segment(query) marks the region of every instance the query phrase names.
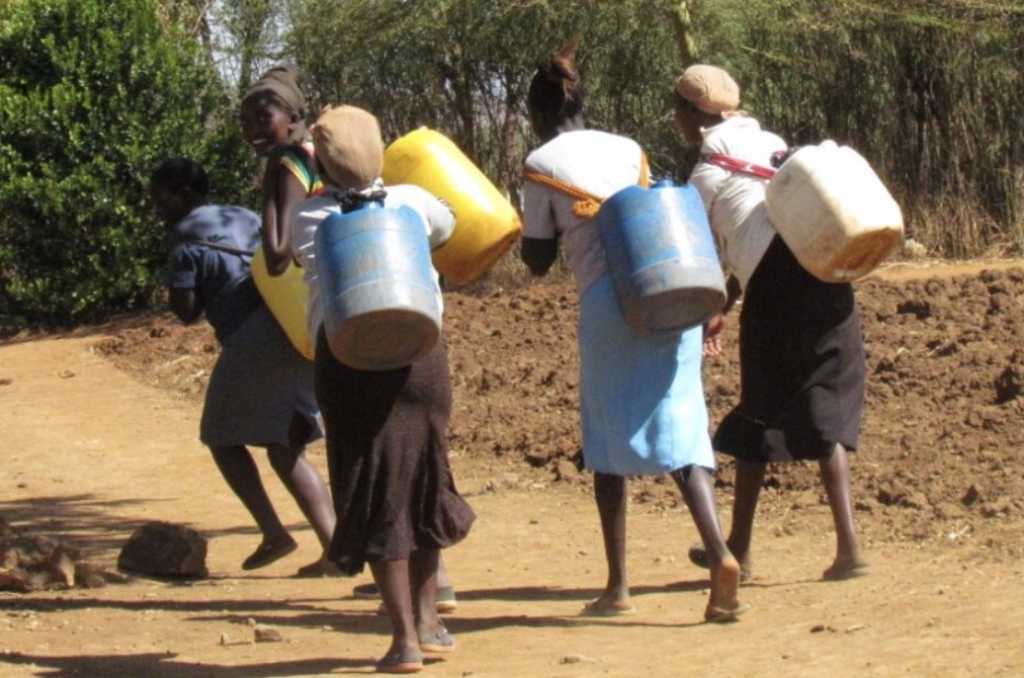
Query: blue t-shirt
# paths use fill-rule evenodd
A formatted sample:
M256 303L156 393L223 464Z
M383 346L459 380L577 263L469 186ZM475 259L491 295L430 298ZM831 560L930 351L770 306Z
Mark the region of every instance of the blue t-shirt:
M260 218L251 211L237 206L207 205L195 209L171 229L170 235L171 247L169 261L169 287L194 290L217 337L221 342L244 323L244 319L263 302L250 275L251 256L260 243Z

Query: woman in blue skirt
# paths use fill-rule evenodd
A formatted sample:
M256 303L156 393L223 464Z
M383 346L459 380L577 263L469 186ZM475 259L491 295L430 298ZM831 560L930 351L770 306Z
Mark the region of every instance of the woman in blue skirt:
M745 608L737 599L740 566L726 546L717 517L711 476L714 466L701 380L702 329L639 335L626 326L612 286L594 216L601 200L628 186L649 181L644 153L632 139L584 128L582 115L583 91L574 64L576 44L569 44L539 68L530 85L528 104L532 128L544 144L527 157L522 258L535 275L544 275L557 257L560 242L580 292L579 340L584 464L592 471L609 571L605 591L584 608L584 614L610 616L634 612L627 583L625 554L627 490L626 476L669 473L682 492L711 559L711 592L704 618L714 622L733 621Z

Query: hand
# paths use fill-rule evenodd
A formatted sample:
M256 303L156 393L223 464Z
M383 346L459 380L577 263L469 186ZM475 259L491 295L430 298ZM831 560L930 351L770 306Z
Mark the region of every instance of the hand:
M720 314L716 314L705 323L703 330L703 355L707 357L717 357L722 354L721 337L721 333L724 326L724 317Z

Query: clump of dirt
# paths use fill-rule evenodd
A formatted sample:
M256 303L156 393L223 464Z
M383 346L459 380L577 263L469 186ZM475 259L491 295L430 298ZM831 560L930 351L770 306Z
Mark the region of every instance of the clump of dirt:
M1012 269L959 277L899 282L868 280L857 287L866 344L868 379L861 448L854 457L854 493L862 529L878 538L929 539L1024 515L1024 484L1019 451L1024 445L1024 352L1019 348L1024 329L1024 269ZM447 293L445 319L455 400L450 435L453 450L467 455L492 457L511 465L529 465L563 481L583 483L587 477L573 472L581 459L578 364L576 343L577 295L570 283L541 284L515 289L494 288L478 296ZM179 326L167 316L155 316L129 329L116 332L101 344L101 350L122 367L153 383L193 398L200 396L218 350L212 333L206 325ZM821 486L816 466L795 464L772 468L766 480L765 511L822 510ZM738 401L737 317L731 317L724 332L725 357L705 365L705 390L713 424ZM647 479L631 484L634 501L663 509L680 505L677 491L665 479ZM723 459L717 486L729 490L733 478L730 461Z

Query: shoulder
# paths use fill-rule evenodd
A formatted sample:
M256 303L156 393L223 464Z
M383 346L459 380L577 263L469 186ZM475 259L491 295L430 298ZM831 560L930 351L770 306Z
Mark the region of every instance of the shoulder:
M328 195L320 195L304 199L296 205L293 213L297 219L314 219L318 221L332 212L336 212L340 209L336 201Z
M744 151L753 149L762 150L766 148L785 149L787 145L782 138L771 132L764 130L755 118L746 116L738 116L727 120L704 131L704 141L702 145L702 153L720 153L744 157Z
M525 164L527 170L542 173L551 173L556 166L561 167L570 162L590 164L595 158L613 160L616 164L623 161L638 162L642 152L640 145L631 138L605 131L588 129L563 133L536 149L528 155Z
M400 184L385 187L387 195L384 203L389 207L396 207L404 205L426 210L442 207L448 208L447 204L422 187L410 184Z

